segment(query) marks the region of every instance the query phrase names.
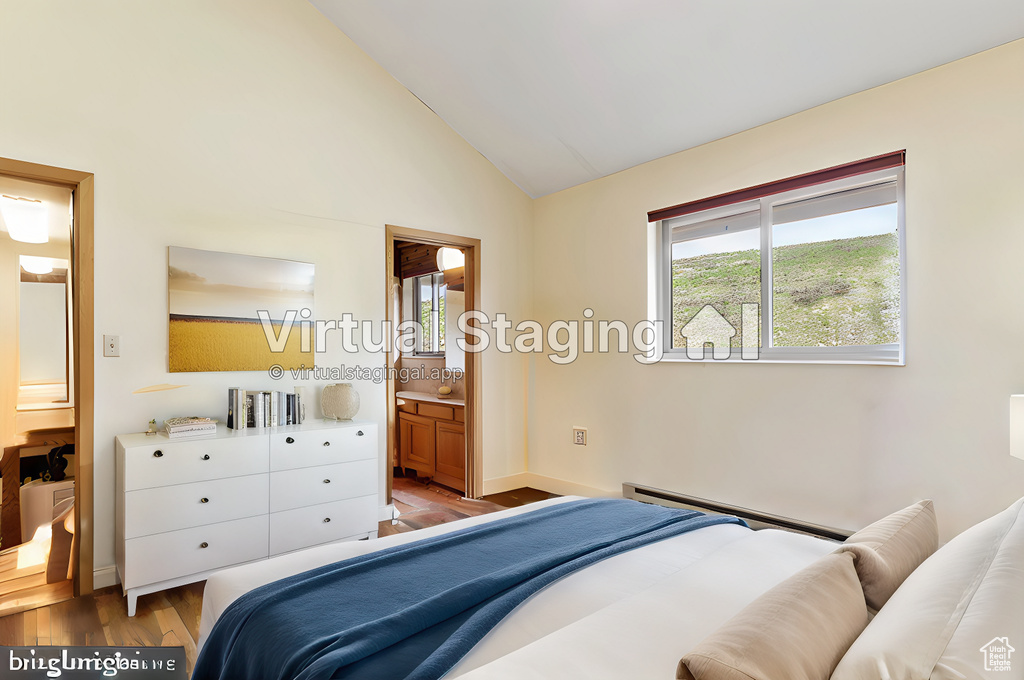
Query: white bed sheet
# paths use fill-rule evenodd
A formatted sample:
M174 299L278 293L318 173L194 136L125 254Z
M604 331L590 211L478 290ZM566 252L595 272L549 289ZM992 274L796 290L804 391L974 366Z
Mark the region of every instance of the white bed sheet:
M749 531L645 588L489 662L478 664L477 652L488 644L488 635L445 677L463 680L514 680L580 678L603 680L674 678L679 658L767 590L838 547L831 541L775 530ZM491 633L500 634L502 624Z
M676 661L693 645L763 592L836 547L835 543L802 535L770 530L754 531L730 523L703 528L617 555L567 576L529 598L480 641L446 677L479 680L580 677L595 678L673 677ZM565 497L369 541L331 544L217 572L209 577L204 592L199 644L200 650L217 617L240 595L256 587L322 565L420 539L578 499Z

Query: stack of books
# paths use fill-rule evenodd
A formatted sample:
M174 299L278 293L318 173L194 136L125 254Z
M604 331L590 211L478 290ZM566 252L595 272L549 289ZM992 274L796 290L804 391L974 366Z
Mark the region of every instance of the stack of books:
M228 392L228 407L227 428L238 430L252 428L276 427L284 425L301 424L304 420L302 400L299 394L276 391L247 391L240 388L230 388Z
M209 418L195 417L182 417L168 419L164 421L164 428L169 438L177 438L208 435L215 434L217 429L217 425L216 421Z

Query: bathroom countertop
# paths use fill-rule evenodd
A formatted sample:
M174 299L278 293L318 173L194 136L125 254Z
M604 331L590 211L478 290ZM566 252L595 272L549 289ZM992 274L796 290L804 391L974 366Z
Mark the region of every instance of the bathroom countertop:
M443 398L435 394L411 391L398 391L395 396L400 399L404 399L456 406L464 406L464 399L452 397L450 398Z

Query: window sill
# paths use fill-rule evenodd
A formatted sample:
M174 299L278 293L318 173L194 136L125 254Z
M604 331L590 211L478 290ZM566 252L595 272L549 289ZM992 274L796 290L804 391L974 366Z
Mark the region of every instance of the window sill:
M742 359L739 348L734 348L729 358L719 359L711 358L711 349L706 349L704 359L690 359L684 350L672 350L664 352L659 361L650 360L646 363L673 362L677 363L764 364L871 365L896 366L906 366L903 350L897 345L886 345L849 348L770 348L762 351L758 359Z

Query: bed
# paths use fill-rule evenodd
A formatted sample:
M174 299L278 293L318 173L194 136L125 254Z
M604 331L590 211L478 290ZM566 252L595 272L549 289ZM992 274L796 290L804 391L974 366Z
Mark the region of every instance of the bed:
M520 603L442 677L487 680L542 678L826 678L860 680L883 678L981 678L989 659L1010 663L1012 642L1024 636L1024 527L1021 502L970 530L936 552L935 516L930 502L918 503L862 530L843 543L787 531L723 524L704 527L615 555L560 578ZM208 578L204 594L199 643L201 655L216 623L242 594L311 569L581 500L565 497L375 540L327 545L221 571ZM989 655L980 650L991 640L994 646Z

